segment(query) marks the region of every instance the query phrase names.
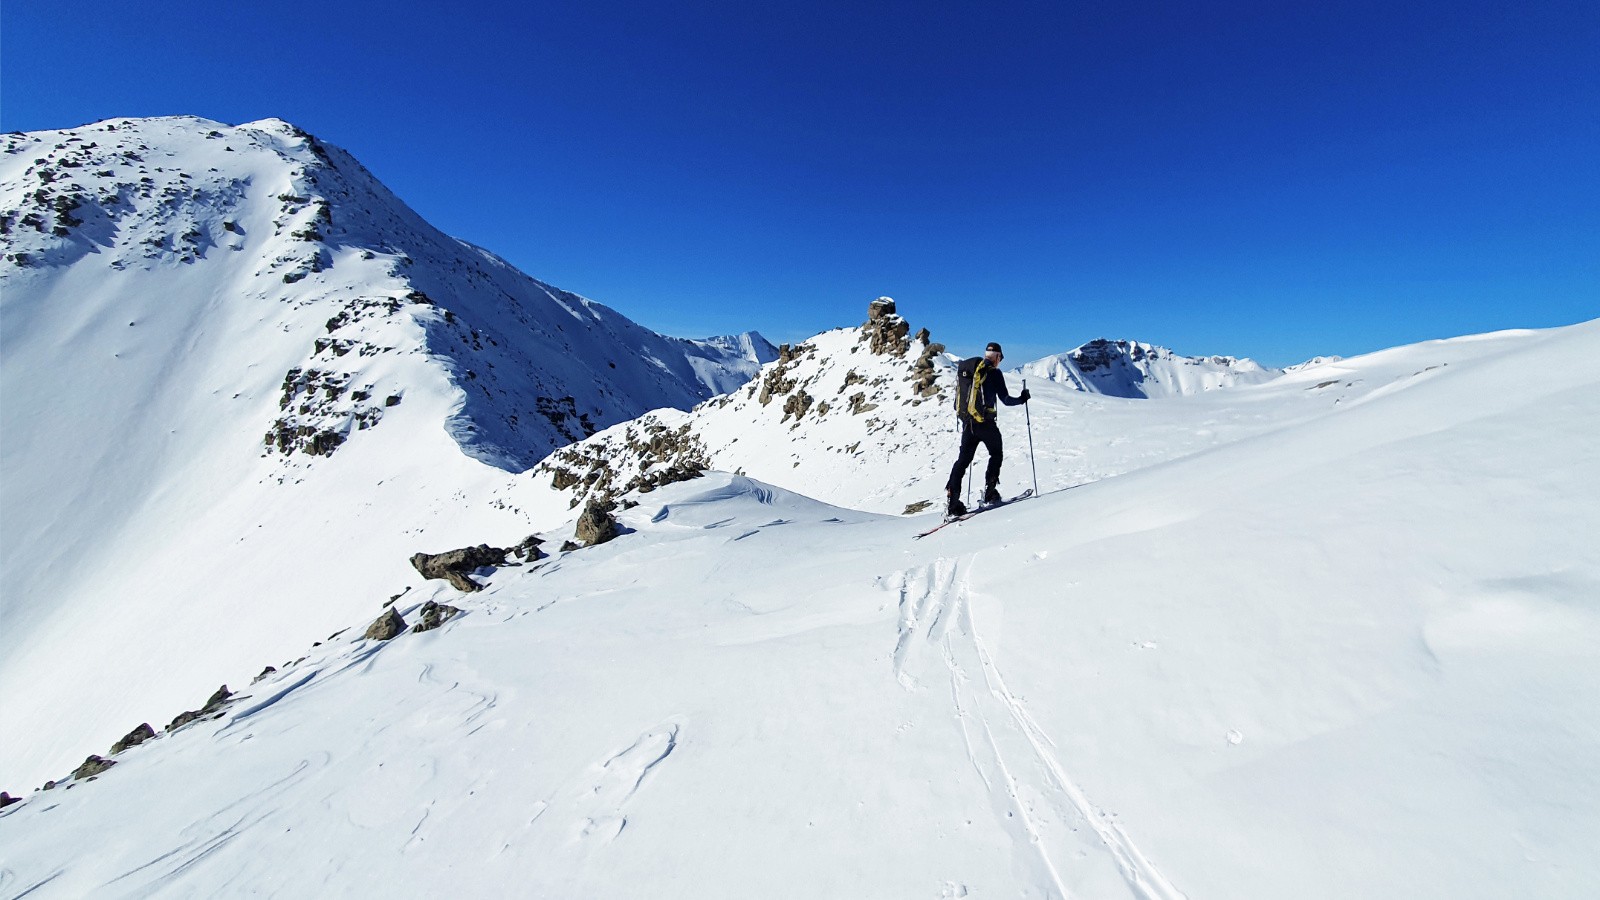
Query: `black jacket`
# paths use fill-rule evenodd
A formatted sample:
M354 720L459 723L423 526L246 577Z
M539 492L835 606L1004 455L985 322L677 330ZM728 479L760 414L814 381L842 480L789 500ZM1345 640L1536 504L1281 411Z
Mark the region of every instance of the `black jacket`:
M1022 404L1022 400L1009 394L1003 373L998 368L990 367L983 357L974 357L963 361L958 367L958 394L956 407L963 422L978 424L992 424L995 420L996 400L1010 406ZM978 404L977 417L972 414L969 404L971 398L965 395L973 381L977 381ZM980 362L983 366L980 379L977 372Z

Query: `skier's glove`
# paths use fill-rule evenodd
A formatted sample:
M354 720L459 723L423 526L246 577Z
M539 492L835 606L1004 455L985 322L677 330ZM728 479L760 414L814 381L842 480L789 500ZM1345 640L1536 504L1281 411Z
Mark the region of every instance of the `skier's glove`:
M1023 389L1019 395L1019 398L1023 403L1027 403L1030 399L1031 395L1028 389Z

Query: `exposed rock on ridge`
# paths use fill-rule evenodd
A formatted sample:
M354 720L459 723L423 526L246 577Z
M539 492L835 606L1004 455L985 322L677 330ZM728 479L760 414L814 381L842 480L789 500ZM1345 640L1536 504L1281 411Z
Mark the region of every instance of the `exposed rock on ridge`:
M922 421L941 428L947 418L934 412L942 404L951 366L942 345L932 342L927 329L913 330L888 297L869 302L866 322L858 327L827 332L803 342L779 345L777 358L743 389L707 401L686 414L661 409L554 453L533 470L532 477L567 495L573 509L590 499L612 500L633 492L646 493L663 484L697 476L710 468L740 472L748 459L792 458L794 470L806 465L828 466L826 459L896 451L907 446L925 447L935 442ZM781 485L781 472L763 471L749 474ZM795 484L796 489L815 489L815 484Z

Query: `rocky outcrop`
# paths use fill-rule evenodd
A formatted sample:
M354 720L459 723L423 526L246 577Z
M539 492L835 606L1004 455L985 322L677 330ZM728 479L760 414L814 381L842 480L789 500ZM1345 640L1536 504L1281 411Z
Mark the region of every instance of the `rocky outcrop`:
M812 397L803 390L798 390L793 393L785 403L783 417L780 421L787 421L792 414L795 421L794 427L798 426L801 420L811 408L814 401Z
M687 424L672 429L647 417L624 427L622 434L610 442L577 444L558 451L540 465L538 471L551 473L551 485L557 490L574 489L570 505L575 508L586 499L608 501L630 492L647 493L665 485L700 477L709 467L709 453ZM618 458L636 461L637 469L619 469Z
M370 624L364 635L365 639L387 641L402 633L406 628L406 624L402 617L391 607Z
M207 701L200 710L187 711L178 715L164 730L170 733L197 720L219 717L221 708L229 702L234 694L223 684Z
M0 791L0 810L15 803L21 802L21 798L13 797L6 792Z
M577 521L575 537L586 546L593 546L613 540L618 535L616 519L610 514L609 505L591 501L585 508Z
M470 573L481 567L498 567L506 565L506 556L510 551L481 544L477 546L448 551L440 554L415 553L409 561L425 579L445 579L459 590L470 593L480 591L483 587L468 577Z
M92 779L115 765L115 761L103 758L97 755L90 755L72 774L74 779L81 780Z
M294 367L285 375L279 405L284 414L274 422L264 437L265 452L289 455L300 453L312 456L330 456L354 431L372 428L382 417L382 409L371 399L375 389L369 384L352 389L352 375L315 368ZM313 356L342 356L354 349L362 356L373 355L383 349L340 339L317 339ZM396 310L399 301L392 301ZM399 401L392 394L389 399Z
M778 364L766 372L761 381L758 401L764 406L771 402L774 397L785 395L794 389L796 382L793 378L788 377L784 359L780 359ZM787 350L788 345L784 344L783 349Z
M187 725L200 718L202 715L201 711L193 710L181 713L177 716L166 726L165 731L169 733L173 732Z
M420 610L421 618L417 625L412 627L412 633L419 633L435 629L451 618L460 613L460 609L452 606L440 604L430 600L424 603Z
M268 665L252 680L252 684L259 682L277 671L276 667Z
M862 328L862 340L868 343L869 350L875 354L903 357L909 348L909 323L895 312L895 303L891 298L883 297L869 303L868 320Z
M546 555L539 549L543 541L538 535L530 535L521 542L509 549L509 555L526 562L531 562L543 559Z
M927 343L928 331L924 328L917 337L925 343L925 349L913 365L913 389L918 397L928 397L937 394L939 390L936 380L937 376L934 360L946 351L942 343Z
M155 733L152 727L147 723L143 723L111 746L110 755L115 755L155 737Z
M753 394L761 405L765 406L775 398L786 395L795 389L797 382L791 375L791 369L801 361L815 355L816 347L810 343L780 344L778 359L774 364L765 369L759 383L759 392ZM756 391L753 384L750 391Z

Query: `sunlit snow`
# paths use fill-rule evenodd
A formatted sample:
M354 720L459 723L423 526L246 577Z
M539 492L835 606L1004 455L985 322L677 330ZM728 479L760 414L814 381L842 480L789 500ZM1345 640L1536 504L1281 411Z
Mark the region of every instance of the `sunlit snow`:
M1432 341L1193 393L1129 400L1030 375L1031 405L1001 410L1009 492L1038 482L1041 494L913 541L940 516L905 508L939 498L955 449L948 397L907 391L911 360L864 351L858 327L825 332L784 371L813 401L799 420L759 398L761 379L696 407L649 414L703 441L714 465L704 476L621 497L619 538L569 552L575 497L538 470L512 473L471 456L445 426L460 413L462 383L420 351L361 374L406 398L327 457L262 457L260 427L277 415L278 383L309 340L289 311L264 316L216 283L215 313L174 315L166 269L109 282L74 261L42 292L5 273L5 637L0 642L0 786L27 799L0 812L0 895L15 896L1053 897L1108 898L1589 897L1600 880L1600 540L1600 323ZM507 547L537 532L549 558L475 573L486 589L469 595L417 575L407 557L480 543ZM124 751L91 782L67 774L144 720L159 728L225 683L240 695L210 718ZM464 610L439 629L378 642L360 636L389 599L410 625L429 600ZM610 448L623 419L586 444ZM878 408L850 414L853 390Z

